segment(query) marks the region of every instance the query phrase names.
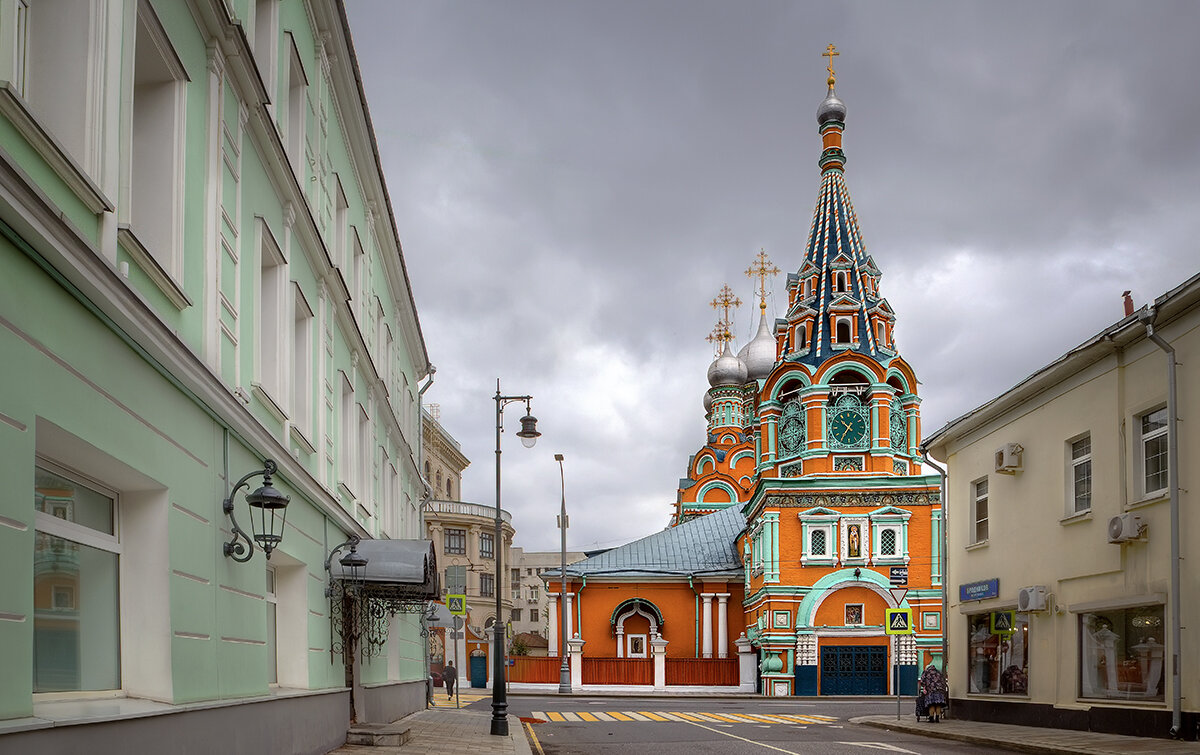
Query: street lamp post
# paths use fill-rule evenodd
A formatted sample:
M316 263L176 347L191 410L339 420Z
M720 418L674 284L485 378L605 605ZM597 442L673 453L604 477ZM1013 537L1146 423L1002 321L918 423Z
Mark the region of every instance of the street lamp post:
M559 694L568 694L572 692L570 672L567 653L566 606L566 532L569 525L565 507L565 475L563 471L564 454L555 454L555 460L559 462L560 470L561 496L561 507L559 521L559 526L561 530L561 560L560 583L560 599L559 603L561 613L559 619L561 641L559 651L561 656Z
M495 621L492 628L493 642L493 687L492 706L493 712L490 731L492 735L508 736L509 732L505 683L506 663L501 599L503 538L501 512L501 451L502 413L505 406L510 403L523 401L526 405L526 414L521 420L521 429L517 434L526 448L532 447L540 435L536 428L536 419L530 413L531 395L503 396L500 391L499 378L495 395L496 411L496 447L495 542L494 546L495 568Z

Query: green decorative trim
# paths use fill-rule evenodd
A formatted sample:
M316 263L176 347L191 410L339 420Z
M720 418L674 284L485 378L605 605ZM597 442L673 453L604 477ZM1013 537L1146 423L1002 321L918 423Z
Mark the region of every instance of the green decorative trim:
M869 569L862 569L858 578L855 578L854 569L842 569L825 576L812 585L811 590L805 597L797 610L796 619L796 628L813 626L812 620L820 598L828 591L847 584L854 585L872 584L880 588L885 592L891 588L889 580L877 572ZM911 608L907 598L899 604L901 608Z

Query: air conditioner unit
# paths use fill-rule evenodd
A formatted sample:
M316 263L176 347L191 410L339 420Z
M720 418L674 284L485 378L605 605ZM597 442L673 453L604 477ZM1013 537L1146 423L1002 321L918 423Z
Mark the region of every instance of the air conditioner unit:
M1136 514L1125 513L1111 518L1108 524L1108 542L1113 543L1121 543L1139 538L1146 526L1142 517Z
M1003 474L1014 474L1022 469L1022 457L1023 447L1017 443L1007 443L1003 446L995 451L995 460L994 471Z
M1047 587L1040 585L1032 586L1021 588L1018 593L1017 603L1018 611L1024 612L1041 611L1046 609Z

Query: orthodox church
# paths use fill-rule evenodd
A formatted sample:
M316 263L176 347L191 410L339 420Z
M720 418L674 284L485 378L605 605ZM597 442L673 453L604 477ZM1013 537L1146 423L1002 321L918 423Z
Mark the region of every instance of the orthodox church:
M756 280L760 322L755 337L735 354L731 345L731 309L740 304L727 285L712 304L722 313L711 337L719 351L708 371L706 442L687 462L670 528L577 563L566 569L565 619L585 662L583 683L588 683L587 659L647 657L647 646L659 647L667 663L666 684L672 684L672 659L730 659L753 652L757 688L764 696L895 693L896 678L905 694L914 692L917 669L942 657L942 572L940 477L921 473L919 381L894 342L895 314L880 290L881 271L865 245L845 180L842 141L847 106L836 96L831 44L827 94L818 109L820 187L802 261L786 278L786 312L772 322L767 315L768 278L779 272L762 251L746 273ZM884 618L906 609L914 634L889 634ZM550 573L549 591L561 587L557 573Z

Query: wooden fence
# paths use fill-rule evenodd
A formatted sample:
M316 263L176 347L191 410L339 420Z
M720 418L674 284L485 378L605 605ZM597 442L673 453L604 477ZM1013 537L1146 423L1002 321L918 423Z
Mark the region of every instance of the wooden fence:
M653 663L652 659L604 658L592 658L584 657L582 668L582 684L613 685L653 685Z
M509 682L532 683L556 683L560 681L561 658L557 657L509 656L512 663L508 670L508 678Z
M737 686L739 682L738 658L719 659L715 658L668 658L666 659L665 682L667 686Z

